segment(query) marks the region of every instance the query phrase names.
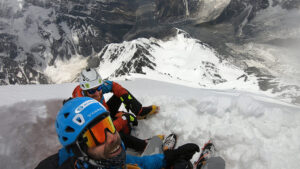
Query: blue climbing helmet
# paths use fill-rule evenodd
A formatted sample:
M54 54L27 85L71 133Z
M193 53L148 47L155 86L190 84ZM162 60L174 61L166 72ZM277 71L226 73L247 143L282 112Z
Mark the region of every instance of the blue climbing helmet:
M56 131L60 142L64 147L68 147L70 145L74 144L75 142L83 131L92 121L101 116L108 115L109 113L108 112L103 105L96 100L93 99L88 97L79 97L71 100L65 103L58 113L56 119Z
M119 155L109 159L96 160L91 157L87 154L87 148L88 144L89 136L81 137L90 132L95 127L101 131L109 131L113 133L116 131L111 120L107 111L102 104L98 102L98 101L88 97L79 97L67 101L58 113L56 120L56 130L60 143L62 144L69 154L65 155L61 160L60 165L70 156L74 156L78 159L76 165L83 166L88 165L92 165L98 168L121 168L125 163L126 157L126 153L123 148L122 151ZM93 135L98 141L105 141L105 136L104 138L98 133L100 135ZM105 122L106 126L102 126ZM102 128L104 127L112 127L110 128ZM92 129L87 128L92 127Z

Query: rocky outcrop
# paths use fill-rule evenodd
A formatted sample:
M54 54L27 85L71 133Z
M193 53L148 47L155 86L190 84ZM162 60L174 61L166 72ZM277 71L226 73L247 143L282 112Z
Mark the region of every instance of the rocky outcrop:
M247 31L243 31L245 25L255 17L257 13L258 12L267 8L271 6L273 7L276 6L280 6L281 8L289 10L294 9L299 9L300 7L300 1L296 0L287 0L283 1L279 0L231 0L229 4L223 11L219 17L215 20L211 21L211 23L216 24L227 22L231 23L234 27L236 33L237 33L238 36L240 32L244 32L247 33Z
M123 37L134 25L136 20L135 13L137 6L136 1L121 1L117 0L113 1L99 1L95 0L83 1L72 0L66 1L62 1L52 0L48 1L36 0L26 0L19 5L23 8L14 8L19 4L13 4L9 2L5 2L1 7L0 17L4 19L0 21L0 56L5 62L0 62L1 70L1 84L13 84L18 83L22 84L33 83L47 83L52 82L44 76L41 78L36 77L35 80L15 80L19 79L15 73L15 66L22 67L27 64L30 69L26 68L27 71L23 71L23 77L38 76L37 72L42 72L48 66L55 65L56 60L68 60L73 56L89 57L99 53L106 44L114 42L119 42L123 41ZM29 65L27 60L31 60Z
M0 18L0 56L1 84L13 84L18 83L22 84L33 83L51 83L51 79L47 78L43 73L48 66L56 66L56 61L67 61L73 57L92 58L97 55L107 44L123 42L125 40L132 40L141 37L146 37L165 38L166 36L174 26L186 30L194 37L198 38L214 47L222 54L217 48L223 49L227 39L231 39L235 40L235 35L241 36L241 32L245 35L251 36L251 26L245 26L249 21L255 17L257 12L272 6L280 5L285 9L290 9L299 8L299 1L295 0L282 1L278 0L216 0L212 1L202 0L103 0L70 0L66 1L56 0L26 0L22 1L6 1L1 3ZM218 30L211 33L204 31L199 23L209 22L212 25L219 25L225 23L230 23L234 28L234 33L231 37L226 35L225 41L223 30L228 31L227 27L222 27ZM124 64L131 72L143 73L142 69L134 63L137 60ZM140 58L149 49L141 49L137 54ZM89 61L89 65L97 66L94 64L102 61L98 59L97 62ZM137 65L154 65L144 62ZM123 74L123 70L119 70L117 74ZM23 72L21 77L17 72ZM193 27L191 30L187 26ZM210 40L206 41L207 36Z
M20 62L18 62L12 59L4 57L0 57L1 66L0 79L0 85L17 84L37 84L35 83L42 84L46 84L49 82L47 78L44 74L33 69L33 64L34 66L35 62L32 58L33 57L28 56L26 61Z

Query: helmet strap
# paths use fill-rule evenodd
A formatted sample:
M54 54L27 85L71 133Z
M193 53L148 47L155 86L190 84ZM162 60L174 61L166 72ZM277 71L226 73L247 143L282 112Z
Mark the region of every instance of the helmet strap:
M83 96L88 97L87 92L88 91L82 90L82 92Z
M78 139L75 143L75 146L73 146L77 148L77 150L76 150L79 156L78 155L77 159L83 162L85 162L92 165L99 167L103 167L105 166L101 164L101 161L97 161L90 158L87 154L82 148L82 147L79 142Z
M85 161L89 158L85 151L83 150L81 145L80 144L78 140L76 140L74 148L75 148L75 150L74 154L78 157L83 157L84 158L84 162Z
M84 163L86 163L94 166L100 168L109 168L111 166L122 167L125 163L126 157L126 153L124 149L122 147L122 151L121 154L111 159L105 160L95 160L89 157L86 152L82 149L82 147L78 141L75 142L76 146L80 152L81 156L77 156L77 159Z

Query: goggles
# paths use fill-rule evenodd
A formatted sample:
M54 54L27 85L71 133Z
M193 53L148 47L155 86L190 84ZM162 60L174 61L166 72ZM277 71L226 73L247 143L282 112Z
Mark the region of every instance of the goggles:
M102 89L102 85L99 86L95 89L91 89L87 90L87 93L91 94L91 95L95 93L97 91L101 91Z
M84 132L82 136L87 146L91 148L102 144L105 143L106 139L106 131L108 131L113 134L117 131L116 130L114 126L110 116L107 116L102 120L91 127L87 129L88 130Z

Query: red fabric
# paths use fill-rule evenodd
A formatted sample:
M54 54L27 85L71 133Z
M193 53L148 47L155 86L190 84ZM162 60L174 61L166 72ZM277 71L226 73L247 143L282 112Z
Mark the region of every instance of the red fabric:
M116 117L118 117L117 119L113 121L113 125L114 124L117 131L122 131L126 134L129 134L130 132L127 122L127 120L123 120L122 117L122 112L118 112L120 113L117 113ZM121 97L123 94L127 94L128 93L127 90L117 83L113 82L112 91L117 97ZM80 97L84 97L82 90L79 85L73 90L72 96L73 98ZM109 108L107 104L106 103L105 99L101 100L103 101L102 105L109 111ZM103 95L102 96L103 98Z
M121 117L123 113L124 112L120 111L114 116L117 117Z
M83 93L82 90L79 85L77 86L75 86L77 87L73 90L72 95L73 98L80 97L84 97L82 93Z
M118 132L123 131L124 134L129 134L130 132L127 122L127 120L123 120L122 116L120 116L115 120L114 119L113 123L115 127Z
M77 86L75 86L77 87L73 90L72 95L73 98L80 97L85 97L83 94L83 90L81 89L79 85ZM109 108L105 101L105 99L102 100L104 101L101 103L109 112ZM103 99L103 94L102 93L102 97Z
M115 95L118 97L120 97L125 94L128 94L128 91L120 85L118 83L114 82L113 81L112 90L112 91L114 94Z

